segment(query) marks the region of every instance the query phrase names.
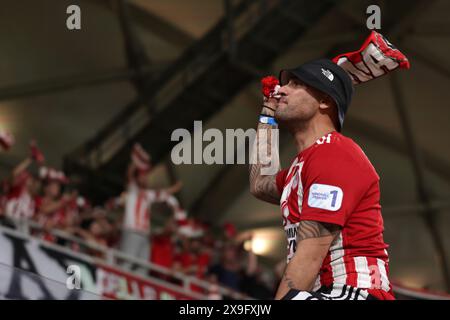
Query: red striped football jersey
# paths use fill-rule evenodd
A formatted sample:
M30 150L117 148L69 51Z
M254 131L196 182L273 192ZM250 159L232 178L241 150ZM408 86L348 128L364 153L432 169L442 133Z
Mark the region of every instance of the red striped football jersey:
M389 271L387 247L383 238L383 222L380 203L379 177L371 163L359 146L352 140L335 131L326 135L298 154L293 161L289 169L280 171L277 176L277 187L282 195L280 201L284 227L288 241L288 262L295 253L297 230L300 221L307 220L336 224L342 227L341 231L332 243L320 270L313 290L317 290L324 285L342 284L366 290L378 299L393 299L392 289L388 276Z

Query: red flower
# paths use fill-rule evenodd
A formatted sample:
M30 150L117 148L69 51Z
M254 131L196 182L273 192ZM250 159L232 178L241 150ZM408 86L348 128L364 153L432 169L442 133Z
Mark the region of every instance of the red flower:
M274 93L275 89L275 87L279 84L279 80L276 77L272 76L266 76L268 77L264 77L261 81L262 87L262 92L264 96L268 98Z

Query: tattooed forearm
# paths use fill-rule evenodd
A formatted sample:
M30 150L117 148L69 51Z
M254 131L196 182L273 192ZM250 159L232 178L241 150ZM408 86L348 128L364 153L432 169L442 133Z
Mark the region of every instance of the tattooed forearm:
M280 195L277 188L276 184L276 180L275 176L260 176L255 178L251 184L251 193L260 199L271 203L278 204L280 200Z
M276 299L281 299L292 289L309 291L313 288L323 262L328 252L330 247L337 235L341 227L337 225L312 221L301 221L299 224L297 238L297 250L287 266L276 294Z
M318 238L337 234L341 228L340 226L334 224L317 222L318 221L311 221L305 220L300 222L298 229L297 241L299 241L310 238Z
M286 273L285 273L283 277L283 281L285 281L288 288L291 289L295 289L296 287L293 280L291 278L290 279Z
M280 170L279 165L279 151L277 147L272 148L272 133L271 129L276 129L275 126L259 123L257 131L257 139L256 139L252 149L252 157L250 165L250 190L253 195L260 199L271 203L278 204L280 199L280 195L276 185L276 175L263 175L261 170L266 167L275 166L277 172ZM258 155L260 150L263 150L267 155L270 160L270 164L262 164Z

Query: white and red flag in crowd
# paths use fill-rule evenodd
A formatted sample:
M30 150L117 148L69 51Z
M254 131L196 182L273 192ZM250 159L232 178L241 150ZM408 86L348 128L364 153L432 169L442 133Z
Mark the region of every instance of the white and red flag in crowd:
M63 184L68 184L69 180L65 174L61 171L57 170L53 168L45 167L41 167L39 173L39 175L40 179L45 180L56 181Z
M14 136L10 133L6 131L2 130L0 130L0 145L3 150L6 150L10 149L13 144L14 146L15 141Z
M131 158L133 162L139 170L149 170L151 166L151 158L149 154L144 150L140 144L136 143L133 147Z
M344 69L351 77L354 85L366 82L370 80L375 79L395 70L399 68L404 69L409 69L410 64L405 55L401 52L382 35L375 31L372 31L359 50L338 55L331 60Z

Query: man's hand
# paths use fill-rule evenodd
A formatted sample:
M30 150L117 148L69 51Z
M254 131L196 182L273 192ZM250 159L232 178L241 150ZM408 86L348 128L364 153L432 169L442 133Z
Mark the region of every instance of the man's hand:
M167 193L172 194L178 193L182 188L183 187L183 183L181 181L177 181L177 182L165 190Z
M324 259L326 256L332 243L341 229L338 225L305 220L300 222L298 229L297 242L297 248L294 256L287 266L285 272L278 289L275 299L281 299L292 289L309 291L312 290L316 279L318 275Z
M278 103L279 99L273 97L269 98L264 97L263 103L263 107L261 113L261 114L273 117L275 116L276 109L278 108Z
M142 170L149 170L151 166L151 158L150 154L143 149L143 148L139 143L135 143L132 150L131 157L132 162L137 169Z

